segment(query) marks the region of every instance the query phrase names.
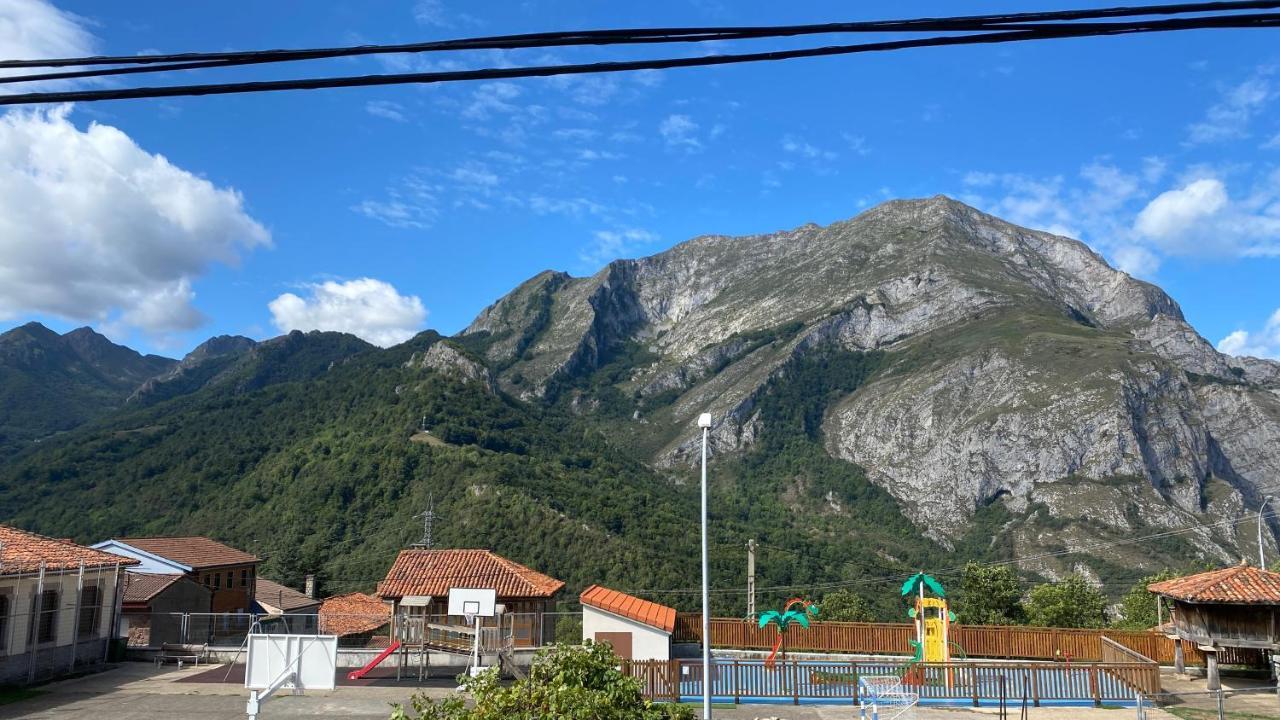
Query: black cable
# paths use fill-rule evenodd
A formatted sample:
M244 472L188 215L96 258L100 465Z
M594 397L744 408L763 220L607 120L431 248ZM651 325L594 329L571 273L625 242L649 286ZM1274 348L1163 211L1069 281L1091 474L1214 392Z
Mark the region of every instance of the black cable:
M490 80L710 66L887 51L921 47L938 47L1126 34L1139 34L1196 29L1280 27L1280 13L1201 18L1187 18L1135 23L1117 23L1104 30L1063 26L1045 30L996 32L972 35L921 38L871 43L712 56L507 68L493 68L463 71L332 77L248 82L0 95L0 105L9 105L232 94L292 90L382 86L401 84L427 84L476 80Z
M137 64L126 67L65 71L0 77L0 85L231 67L333 58L354 54L345 50L370 50L359 54L406 52L431 52L497 48L492 44L471 44L467 41L444 41L440 43L416 44L413 50L393 50L384 48L410 46L368 46L357 48L305 51L264 51L221 59L205 59L197 61L153 64ZM995 23L983 21L914 20L910 21L889 21L874 28L850 28L831 32L918 32L1039 31L1052 32L1063 27L1096 32L1130 30L1134 23L1075 22L1071 23ZM585 45L654 44L684 42L730 41L785 37L808 33L728 31L693 35L652 35L624 36L585 43L579 39L567 38L550 42L503 45L503 49L522 49ZM1246 27L1259 20L1280 17L1273 14L1238 14L1225 17L1238 19ZM1280 7L1280 0L1272 0L1269 4Z
M854 32L935 31L950 29L961 31L975 29L975 25L1008 25L1012 23L1053 22L1109 18L1269 9L1280 8L1280 0L1238 0L1228 1L1103 8L1099 9L1054 11L881 21L868 21L780 26L750 26L619 29L533 33L391 45L370 45L328 48L110 56L80 58L0 60L0 68L90 66L246 59L253 57L271 58L265 62L375 54L425 52L474 49L504 49L641 42L702 41L717 35L759 38Z

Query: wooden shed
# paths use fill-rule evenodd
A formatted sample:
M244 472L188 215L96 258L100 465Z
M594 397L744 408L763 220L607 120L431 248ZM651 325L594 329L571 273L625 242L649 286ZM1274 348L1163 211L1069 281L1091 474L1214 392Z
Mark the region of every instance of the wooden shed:
M1184 642L1194 642L1206 655L1208 690L1220 689L1218 652L1230 648L1242 648L1274 652L1280 648L1280 630L1277 623L1280 612L1280 573L1264 571L1244 563L1236 566L1151 584L1148 590L1162 597L1171 607L1172 619L1168 629L1175 642L1175 665L1178 672L1183 672Z

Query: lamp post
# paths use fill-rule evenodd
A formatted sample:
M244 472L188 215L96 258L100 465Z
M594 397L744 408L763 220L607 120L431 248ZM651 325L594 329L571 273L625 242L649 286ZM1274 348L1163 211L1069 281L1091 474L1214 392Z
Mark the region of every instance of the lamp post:
M704 413L699 416L698 424L702 431L701 496L701 519L702 617L703 673L702 681L703 699L703 720L711 720L711 686L712 678L711 674L709 588L708 538L707 534L708 518L707 461L708 434L712 423L712 414Z
M1259 563L1259 568L1264 571L1266 570L1266 563L1263 540L1263 512L1268 502L1275 498L1269 495L1264 497L1258 512L1258 529Z

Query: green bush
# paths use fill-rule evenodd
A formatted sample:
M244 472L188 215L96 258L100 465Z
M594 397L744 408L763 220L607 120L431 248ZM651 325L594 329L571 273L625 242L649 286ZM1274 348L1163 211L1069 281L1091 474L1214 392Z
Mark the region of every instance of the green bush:
M971 562L964 567L955 609L961 622L966 624L987 625L1005 625L1021 623L1026 619L1021 600L1023 591L1013 567L1007 565L987 566Z
M822 601L817 605L820 609L820 619L824 621L847 622L870 622L875 619L873 611L866 599L849 590L839 590L823 596Z
M1143 578L1128 590L1120 602L1120 617L1115 624L1117 628L1142 630L1156 626L1159 621L1156 605L1156 596L1147 590L1147 585L1176 578L1180 574L1170 571L1164 571Z
M1057 583L1039 584L1030 591L1025 604L1029 622L1037 626L1071 628L1094 628L1105 626L1107 599L1101 591L1089 584L1085 578L1078 574L1070 574Z
M558 645L538 652L527 678L508 685L501 684L496 668L476 677L461 677L462 689L475 703L469 708L461 694L437 701L416 694L411 700L411 711L400 705L393 705L392 720L694 720L693 710L679 705L657 705L643 698L639 681L623 674L618 667L620 661L608 646L588 642L582 646Z

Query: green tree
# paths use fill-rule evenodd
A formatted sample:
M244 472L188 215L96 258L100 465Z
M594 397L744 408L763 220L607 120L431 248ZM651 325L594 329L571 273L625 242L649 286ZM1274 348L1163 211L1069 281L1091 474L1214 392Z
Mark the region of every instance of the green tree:
M1026 605L1028 620L1032 625L1049 627L1080 628L1101 627L1105 625L1107 600L1101 591L1095 588L1080 574L1070 574L1057 583L1047 583L1035 586L1028 594Z
M971 562L964 567L955 610L962 623L980 625L1004 625L1022 623L1025 619L1025 614L1021 601L1023 590L1013 568L1007 565L987 566Z
M1145 629L1153 627L1158 624L1159 620L1156 605L1157 597L1147 590L1147 585L1179 577L1180 574L1168 570L1143 578L1127 591L1120 601L1120 616L1115 624L1116 627L1126 629Z
M849 590L840 590L825 595L819 604L823 620L842 622L870 622L874 620L874 614L866 599Z
M414 694L409 709L394 704L390 720L693 720L694 712L686 706L653 703L643 698L640 681L619 671L619 659L608 646L588 642L582 646L559 645L539 651L526 678L510 684L501 683L496 668L476 677L461 677L462 689L474 702L470 708L459 693L439 701Z

